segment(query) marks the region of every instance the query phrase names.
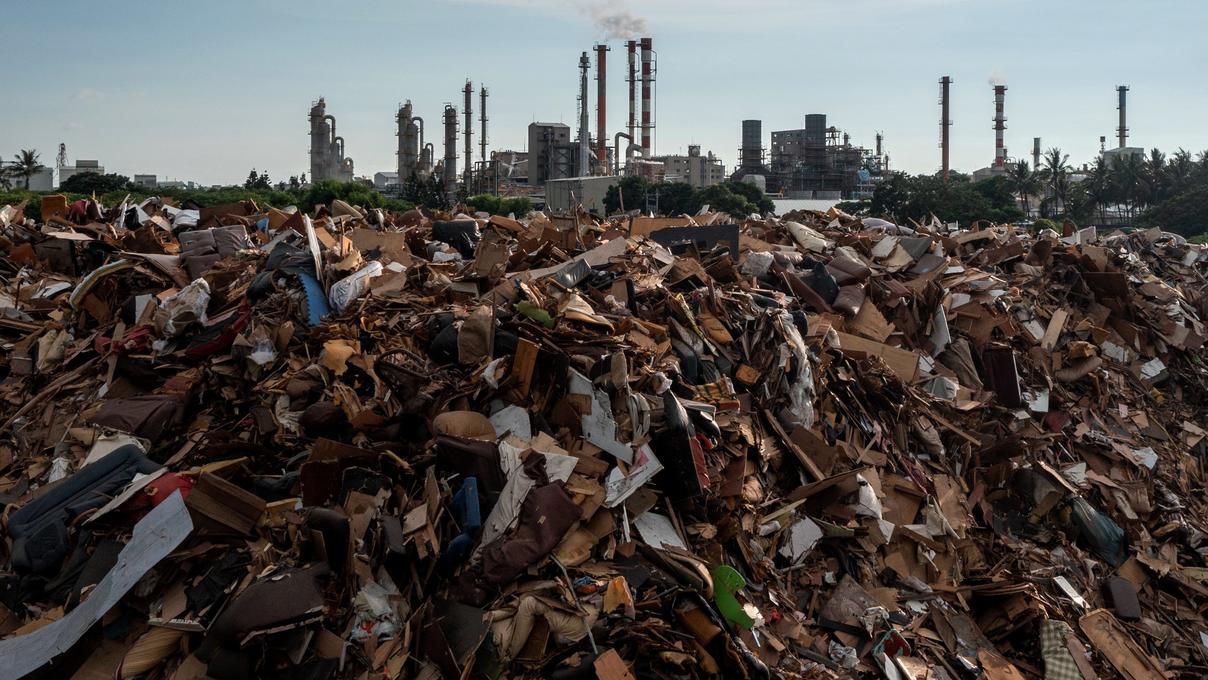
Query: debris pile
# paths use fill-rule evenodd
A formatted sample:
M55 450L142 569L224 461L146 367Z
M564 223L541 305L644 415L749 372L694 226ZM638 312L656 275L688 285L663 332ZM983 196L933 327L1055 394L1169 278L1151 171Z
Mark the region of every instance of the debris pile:
M3 335L0 491L6 541L0 589L0 676L108 678L725 678L1058 679L1203 677L1208 671L1208 540L1203 487L1207 250L1157 230L1099 235L1094 229L1034 234L1011 226L901 225L832 212L734 220L716 212L689 218L482 215L381 212L344 204L278 211L246 203L198 208L153 199L136 205L45 204L43 221L23 219L24 205L0 208L0 331Z

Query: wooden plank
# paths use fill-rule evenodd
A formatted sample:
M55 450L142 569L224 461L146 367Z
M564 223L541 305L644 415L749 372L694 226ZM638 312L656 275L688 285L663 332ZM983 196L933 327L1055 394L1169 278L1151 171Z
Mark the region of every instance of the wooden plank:
M1040 342L1040 346L1044 349L1050 351L1054 349L1059 338L1070 315L1068 311L1064 309L1058 309L1052 316L1048 326Z
M840 341L840 348L844 351L853 351L875 356L881 357L886 363L905 383L910 384L917 378L919 355L912 351L894 347L853 335L837 331Z
M237 533L248 535L252 533L268 505L263 499L209 472L205 472L200 475L197 483L186 498L186 506L193 512Z
M539 347L536 343L521 337L518 341L512 368L517 380L517 388L521 395L525 397L529 395L536 362L539 352Z

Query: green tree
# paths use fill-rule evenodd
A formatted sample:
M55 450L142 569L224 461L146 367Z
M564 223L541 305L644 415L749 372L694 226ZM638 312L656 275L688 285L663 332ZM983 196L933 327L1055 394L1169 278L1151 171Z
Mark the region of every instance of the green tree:
M70 176L60 184L60 191L88 195L95 193L99 195L114 192L131 190L129 177L112 173L102 174L91 172L82 172Z
M1208 232L1208 183L1201 183L1199 186L1152 207L1143 212L1137 219L1137 223L1144 226L1157 226L1189 237Z
M742 219L754 212L758 212L759 208L744 195L733 191L730 183L724 183L704 188L699 192L697 197L703 206L707 204L714 211L726 212L736 219Z
M1042 204L1042 213L1046 206L1050 209L1046 212L1051 216L1057 216L1062 212L1069 197L1069 177L1070 167L1068 163L1069 155L1061 152L1059 148L1053 147L1046 151L1043 158L1043 167L1042 174L1049 190L1049 197Z
M608 214L620 213L623 207L625 211L645 208L647 195L650 185L645 178L638 176L628 176L621 179L607 190L604 200L605 209Z
M701 204L698 198L698 193L690 184L679 182L657 184L659 210L663 215L676 216L684 214L693 215L700 210Z
M759 187L752 183L739 181L741 182L726 182L722 184L730 191L746 198L756 208L755 212L766 213L774 212L775 208L774 203Z
M33 149L23 150L13 156L17 160L11 169L12 176L24 178L24 188L29 191L32 176L41 172L45 167L39 161L39 154Z
M433 174L425 177L413 176L404 182L402 188L402 195L405 200L416 206L421 206L431 209L439 209L443 210L449 208L449 202L440 178Z
M248 177L245 181L243 185L245 189L267 191L272 189L272 185L267 172L262 172L258 173L254 167L249 173Z
M1026 160L1021 160L1007 167L1006 179L1010 190L1019 197L1025 212L1029 210L1029 198L1037 194L1043 188L1035 171L1030 168Z

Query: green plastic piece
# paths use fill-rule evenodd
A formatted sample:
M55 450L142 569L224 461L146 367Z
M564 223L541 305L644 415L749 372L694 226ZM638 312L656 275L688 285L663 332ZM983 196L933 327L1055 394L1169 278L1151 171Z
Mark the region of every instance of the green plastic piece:
M719 565L712 570L715 603L718 609L726 620L733 625L750 630L754 626L754 621L745 611L735 596L735 592L744 587L746 583L742 575L733 568L726 565Z
M549 313L528 301L521 301L513 305L514 310L524 315L550 329L554 328L555 322Z

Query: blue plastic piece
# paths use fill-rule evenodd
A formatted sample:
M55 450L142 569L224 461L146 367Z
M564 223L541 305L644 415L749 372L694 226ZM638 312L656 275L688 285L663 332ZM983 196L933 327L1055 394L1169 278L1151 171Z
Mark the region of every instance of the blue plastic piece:
M308 325L313 326L319 325L322 321L322 317L328 315L331 311L322 287L316 278L306 273L299 273L307 299L308 311Z

